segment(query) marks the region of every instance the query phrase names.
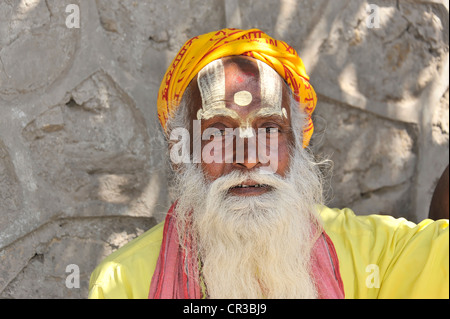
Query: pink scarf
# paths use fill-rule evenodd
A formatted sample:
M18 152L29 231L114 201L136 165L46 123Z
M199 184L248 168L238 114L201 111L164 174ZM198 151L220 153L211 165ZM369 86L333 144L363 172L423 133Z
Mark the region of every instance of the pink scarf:
M191 250L190 254L186 256L179 243L175 220L174 203L167 214L164 227L162 245L154 274L152 278L149 294L149 299L197 299L202 298L201 290L198 278L199 278L196 252ZM315 280L318 291L319 298L324 299L340 299L344 298L344 291L339 269L339 263L333 243L324 230L314 245L312 252L312 274ZM189 245L189 238L187 238L188 247L193 247L196 245Z

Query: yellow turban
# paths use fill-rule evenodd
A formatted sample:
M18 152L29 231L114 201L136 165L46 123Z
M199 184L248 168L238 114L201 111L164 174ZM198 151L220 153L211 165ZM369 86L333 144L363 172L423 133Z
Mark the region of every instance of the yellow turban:
M307 123L303 130L303 147L308 146L313 130L313 123L311 117L317 102L315 91L309 82L309 77L306 73L304 65L302 61L295 50L285 42L274 39L258 29L243 30L235 29L224 29L195 37L186 42L173 60L164 77L159 89L157 102L158 116L162 126L165 130L167 120L177 108L181 100L183 94L190 82L202 68L210 62L223 57L238 55L245 55L261 60L273 68L289 85L299 103L299 107L307 113Z

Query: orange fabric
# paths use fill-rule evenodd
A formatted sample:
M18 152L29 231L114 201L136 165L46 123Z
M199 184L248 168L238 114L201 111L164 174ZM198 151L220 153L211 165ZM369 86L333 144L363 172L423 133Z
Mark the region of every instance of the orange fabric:
M246 55L261 60L273 68L290 86L301 108L308 115L307 122L303 130L303 147L308 146L314 128L311 116L315 108L317 101L316 93L311 85L303 63L295 50L285 42L274 39L258 29L243 30L235 29L224 29L195 37L186 42L173 60L164 77L159 90L157 103L158 115L161 125L165 130L168 117L177 109L183 94L190 82L206 64L220 58L235 55Z

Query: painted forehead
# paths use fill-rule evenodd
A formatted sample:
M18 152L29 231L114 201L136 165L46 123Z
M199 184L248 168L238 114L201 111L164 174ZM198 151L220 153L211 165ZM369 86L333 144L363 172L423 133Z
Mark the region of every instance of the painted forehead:
M240 107L249 107L255 103L260 103L260 107L258 112L267 113L266 115L275 114L287 117L286 111L282 106L282 81L278 73L265 63L258 60L240 59L228 59L224 60L220 59L211 62L202 69L198 74L197 81L202 100L202 107L197 114L198 119L207 119L219 115L235 117L237 114L232 110L226 108L227 102L231 102ZM226 72L225 68L231 64L239 72ZM233 80L226 87L226 78L232 76Z

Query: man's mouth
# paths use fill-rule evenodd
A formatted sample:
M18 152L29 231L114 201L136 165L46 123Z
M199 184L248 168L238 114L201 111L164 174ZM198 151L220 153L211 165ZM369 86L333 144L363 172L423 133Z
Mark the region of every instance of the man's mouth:
M269 187L268 185L262 184L248 185L244 185L240 184L242 185L238 185L234 187L231 188L248 188L252 187L256 188L265 187Z
M259 184L255 182L251 181L247 181L243 183L235 186L234 186L229 189L229 193L239 196L255 196L260 195L269 191L273 188L272 187L266 184Z

